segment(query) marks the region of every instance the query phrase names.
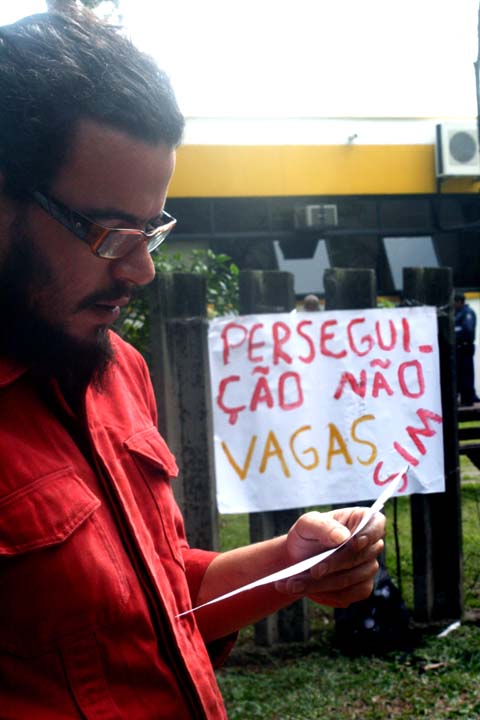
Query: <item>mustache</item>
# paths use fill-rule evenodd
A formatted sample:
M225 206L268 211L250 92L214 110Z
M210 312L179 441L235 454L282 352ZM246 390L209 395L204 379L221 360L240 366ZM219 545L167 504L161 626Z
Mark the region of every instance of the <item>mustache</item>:
M129 302L135 293L135 289L127 283L117 283L116 285L106 290L97 291L86 296L78 305L77 312L91 307L97 304L107 303L127 297Z

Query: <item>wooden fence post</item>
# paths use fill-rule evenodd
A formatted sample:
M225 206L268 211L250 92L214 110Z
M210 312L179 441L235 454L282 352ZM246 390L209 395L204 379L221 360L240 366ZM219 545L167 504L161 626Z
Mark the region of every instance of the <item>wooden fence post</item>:
M295 308L295 297L292 273L275 271L241 271L240 276L240 314L288 312ZM258 645L271 645L278 641L288 642L293 641L302 642L308 640L309 632L307 600L300 600L255 624L255 640ZM286 533L302 512L298 509L280 511L251 513L249 517L251 542L256 542Z
M404 301L408 304L437 306L438 315L441 393L443 414L445 493L411 495L411 508L415 612L416 620L431 623L461 618L463 611L463 573L460 478L458 461L457 406L455 372L455 348L453 312L452 308L453 284L451 268L404 268Z
M207 287L205 277L192 273L160 273L150 287L149 297L151 325L152 373L159 413L159 429L165 436L176 457L180 472L178 480L173 483L175 495L183 514L188 538L192 546L205 549L218 549L218 523L215 492L208 358Z
M325 298L325 310L358 310L376 307L376 278L375 271L371 269L358 269L333 268L325 270L324 276Z

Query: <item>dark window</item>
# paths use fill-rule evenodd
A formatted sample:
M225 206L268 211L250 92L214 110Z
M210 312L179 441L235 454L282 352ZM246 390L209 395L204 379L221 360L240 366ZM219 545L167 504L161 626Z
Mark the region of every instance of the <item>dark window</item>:
M478 197L473 196L472 198L459 197L443 197L433 200L433 209L436 226L439 231L454 229L474 223L480 223L480 201Z
M217 198L169 198L165 208L179 220L173 238L193 244L209 244L217 252L226 252L243 269L273 269L278 267L273 244L277 240L285 262L313 258L319 240L326 239L330 267L373 268L377 272L378 292L382 294L393 293L398 279L398 270L392 270L392 258L397 260L397 266L425 264L426 240L430 241L440 266L452 267L455 286L466 289L480 288L480 196L475 194L444 194L414 196L312 196ZM295 207L324 204L337 206L338 222L337 227L295 229ZM387 258L384 238L390 238L391 259ZM396 252L396 239L401 243L400 252Z
M317 246L318 240L322 238L322 233L317 231L313 233L301 231L302 232L297 232L288 238L284 238L279 240L283 255L287 259L291 259L295 258L304 259L312 258L315 252ZM273 239L276 239L273 234Z
M379 249L378 237L373 235L347 236L337 235L334 237L329 238L327 242L331 266L333 267L354 268L377 268L377 264Z
M452 267L454 276L453 281L455 286L461 288L470 288L479 287L480 283L480 233L470 232L459 232L457 233L444 233L440 234L435 237L436 245L440 261L443 266Z
M274 255L272 239L268 238L261 239L229 238L213 238L210 242L210 248L216 253L226 253L240 269L270 270L276 268L276 263Z
M372 229L377 226L377 205L376 200L359 198L347 198L343 199L334 198L329 201L337 204L338 214L338 226L342 229L358 229L367 228Z
M427 199L417 199L409 198L380 200L380 220L383 233L388 227L397 231L404 230L409 230L416 232L423 229L426 233L431 226L431 219L430 204Z
M280 198L271 198L270 201L271 227L273 231L291 231L294 227L294 207L298 205L314 204L311 199L299 197L282 197Z
M166 205L166 210L177 219L177 225L175 230L175 234L199 234L211 232L211 199L202 199L168 198Z
M267 200L263 198L216 198L214 204L214 228L216 233L243 232L264 232L269 230L269 217Z

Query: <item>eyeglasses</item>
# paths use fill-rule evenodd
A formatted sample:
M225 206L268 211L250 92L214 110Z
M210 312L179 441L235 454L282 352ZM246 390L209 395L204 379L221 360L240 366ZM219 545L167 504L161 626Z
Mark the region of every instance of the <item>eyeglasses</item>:
M123 257L132 251L142 242L146 242L149 254L157 249L165 240L176 224L176 219L164 211L159 215L148 222L145 230L105 227L95 222L78 212L72 210L59 201L39 191L34 191L31 198L48 214L90 247L91 252L99 257L107 259L117 259Z

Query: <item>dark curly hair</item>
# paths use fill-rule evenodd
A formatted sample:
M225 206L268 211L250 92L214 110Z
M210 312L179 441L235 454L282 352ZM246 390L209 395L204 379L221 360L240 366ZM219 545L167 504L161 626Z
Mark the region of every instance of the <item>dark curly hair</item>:
M86 118L112 126L148 143L155 144L162 142L173 148L181 142L184 123L168 78L150 57L139 50L115 28L99 21L90 13L73 18L46 13L26 17L15 23L0 28L0 171L4 177L4 193L21 200L35 187L48 188L65 160L73 134L80 120Z

